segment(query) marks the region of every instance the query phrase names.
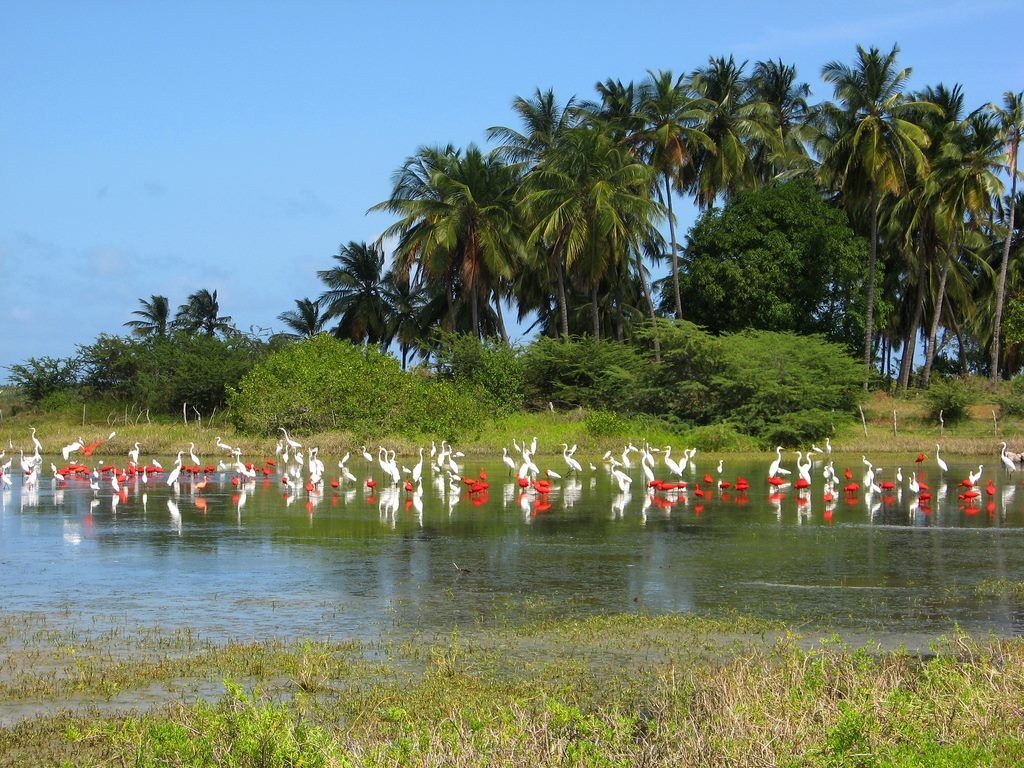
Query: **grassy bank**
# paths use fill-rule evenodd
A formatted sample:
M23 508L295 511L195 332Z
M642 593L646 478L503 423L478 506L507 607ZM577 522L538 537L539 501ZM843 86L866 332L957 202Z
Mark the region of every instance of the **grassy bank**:
M144 455L170 455L194 442L200 455L215 456L218 437L253 458L273 451L274 438L241 433L228 423L222 411L204 420L150 420L126 412L94 408L74 417L35 409L9 396L0 399L0 440L5 448L31 452L30 427L35 427L47 453L57 453L60 447L82 436L87 443L117 433L98 453L104 456L125 455L137 440ZM453 441L468 454L495 456L515 440L522 441L537 435L542 454L559 453L563 442L580 446L581 455L600 455L609 449L618 450L630 440L637 444L646 440L652 445L695 446L709 453L749 453L758 451L757 442L720 425L693 429L675 428L653 417L627 417L605 412L577 409L565 411L523 412L489 419ZM1005 439L1013 450L1024 450L1024 417L1001 415L996 397L970 406L967 418L943 427L928 414L927 404L920 398L896 398L877 392L863 406L865 422L837 416L831 441L836 451L855 453L930 453L938 441L947 455L982 455L998 451L999 442ZM305 442L333 455L380 443L393 447L400 455L413 456L419 447L440 439L435 435L361 435L342 430L296 435Z
M188 633L132 632L71 638L39 617L5 616L2 624L5 655L0 713L22 708L18 723L0 730L0 765L279 766L507 765L512 766L756 766L902 766L1021 765L1024 740L1024 641L950 637L925 655L847 647L835 640L807 644L777 625L739 618L615 615L466 633L420 642L361 644L316 642L208 644ZM52 686L25 686L29 670L45 670ZM163 704L152 704L156 689L167 691Z

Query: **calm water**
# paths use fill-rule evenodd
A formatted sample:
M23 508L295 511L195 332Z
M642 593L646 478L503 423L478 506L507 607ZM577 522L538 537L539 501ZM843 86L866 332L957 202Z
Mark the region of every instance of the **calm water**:
M61 616L172 628L187 625L213 636L244 638L276 634L374 638L391 633L446 632L451 626L605 611L716 612L727 609L791 622L805 628L857 631L900 639L940 634L957 624L969 630L1024 635L1024 606L1012 599L978 598L973 587L984 579L1024 580L1024 492L989 458L952 463L944 486L935 465L925 470L934 498L929 509L918 505L908 489L866 499L864 493L823 503L820 474L803 498L791 487L771 496L764 479L768 462L726 459L728 480L741 474L752 480L749 492L717 491L698 499L693 486L717 463L707 458L692 476L687 494L647 494L636 468L631 493L622 495L603 469L555 482L547 504L519 490L500 463L485 465L492 485L485 499L450 493L443 482L427 477L420 506L403 491L371 493L361 482L368 474L361 459L349 461L361 486L315 494L285 491L277 477L233 487L229 475L213 474L201 495L183 481L176 497L160 478L133 483L118 497L106 482L97 494L81 479L56 490L46 472L35 491L21 487L20 472L0 495L0 611L36 611ZM958 500L956 482L983 461L988 465L977 504ZM861 480L860 456L835 461L838 472L849 466ZM988 476L996 482L993 497L983 492ZM463 470L474 475L482 468L475 461ZM169 513L168 500L175 500L180 518ZM546 466L565 469L560 457Z

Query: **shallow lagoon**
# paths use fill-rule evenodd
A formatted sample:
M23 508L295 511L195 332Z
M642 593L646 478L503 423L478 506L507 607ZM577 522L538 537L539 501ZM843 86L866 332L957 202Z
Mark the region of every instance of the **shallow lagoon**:
M361 485L368 472L361 460L348 463L361 484L321 493L284 489L276 476L233 487L227 474L210 474L210 485L199 494L184 480L176 497L160 478L131 482L121 496L105 485L95 495L85 480L72 480L60 491L44 476L37 491L22 488L19 476L0 496L0 592L3 612L45 614L49 623L89 624L98 631L109 624L192 629L208 638L320 637L338 640L444 634L456 626L517 624L557 616L614 612L742 614L780 620L809 632L831 632L917 647L956 626L973 633L1024 634L1024 605L1012 596L984 596L977 585L994 580L1024 581L1024 491L1001 468L985 470L996 490L970 505L958 499L956 482L980 463L998 466L990 457L951 462L944 486L934 465L924 471L935 498L926 509L907 488L868 499L862 492L825 505L818 472L813 487L802 495L790 487L775 495L763 480L768 462L727 458L724 477L746 476L752 485L745 494L715 488L699 499L695 487L716 464L709 456L691 476L686 493L646 494L641 473L634 468L631 494L622 494L603 469L556 481L546 503L511 482L502 464L470 462L463 473L475 475L485 467L492 485L485 497L449 493L444 480L427 477L422 498ZM860 456L836 458L838 472L848 465L859 477ZM169 513L168 500L175 502L180 518ZM560 457L546 466L565 469Z

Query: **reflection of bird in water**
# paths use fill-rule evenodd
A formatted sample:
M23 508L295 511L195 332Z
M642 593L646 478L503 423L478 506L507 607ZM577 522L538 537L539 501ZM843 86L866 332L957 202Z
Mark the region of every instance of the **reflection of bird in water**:
M466 573L470 573L471 569L463 567L460 567L457 563L453 561L453 565L458 573L461 574Z

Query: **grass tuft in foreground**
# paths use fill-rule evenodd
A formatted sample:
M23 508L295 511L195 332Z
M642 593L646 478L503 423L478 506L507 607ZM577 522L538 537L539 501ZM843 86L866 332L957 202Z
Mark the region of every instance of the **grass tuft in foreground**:
M835 640L807 649L782 629L750 625L760 635L713 653L692 650L722 633L745 631L724 622L680 622L664 617L611 617L548 623L520 632L504 629L496 637L454 635L430 645L412 661L396 656L366 664L333 664L337 650L328 644L306 643L292 648L265 672L272 681L287 667L286 688L227 680L219 697L128 714L79 713L36 717L0 732L0 765L263 766L505 766L1005 766L1024 765L1024 640L979 640L957 635L935 645L931 656L848 647ZM634 643L636 634L652 642Z

